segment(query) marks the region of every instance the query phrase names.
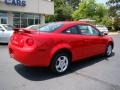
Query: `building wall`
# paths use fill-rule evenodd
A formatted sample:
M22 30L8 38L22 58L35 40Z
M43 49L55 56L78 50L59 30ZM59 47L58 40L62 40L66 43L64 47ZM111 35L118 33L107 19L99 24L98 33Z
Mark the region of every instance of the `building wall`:
M25 0L26 2L26 6L22 6L8 5L5 4L5 0L0 0L0 10L5 11L9 11L20 12L31 13L35 13L49 15L53 15L54 13L54 3L52 1L44 0Z
M9 25L13 25L13 13L12 12L8 12L8 23Z
M7 17L6 15L7 20L7 24L9 24L15 26L17 26L13 24L15 23L16 25L16 23L13 18L15 12L16 13L20 13L20 15L24 13L26 14L39 15L40 19L40 22L38 23L43 24L45 23L45 15L53 15L54 13L54 3L50 0L0 0L0 13L4 12L7 13ZM21 4L17 4L12 2L13 1L17 2L21 1L20 2L24 1L26 4L22 6ZM6 4L5 1L8 1L13 3L11 4ZM22 23L23 25L21 18L20 19L20 28ZM5 16L1 16L0 18L3 18ZM1 23L1 19L0 20L0 25ZM25 23L24 25L26 25Z

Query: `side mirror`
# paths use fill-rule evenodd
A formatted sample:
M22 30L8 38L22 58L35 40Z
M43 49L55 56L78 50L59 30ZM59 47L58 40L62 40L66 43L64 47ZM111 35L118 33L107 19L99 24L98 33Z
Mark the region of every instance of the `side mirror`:
M100 36L104 36L108 34L103 33L105 32L100 32Z
M108 35L106 32L105 35Z

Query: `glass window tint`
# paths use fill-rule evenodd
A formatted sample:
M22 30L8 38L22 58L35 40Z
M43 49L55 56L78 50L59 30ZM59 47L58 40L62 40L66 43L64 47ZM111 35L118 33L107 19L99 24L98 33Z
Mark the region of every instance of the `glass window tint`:
M27 19L27 14L23 13L21 13L21 18L23 19Z
M70 34L78 34L78 32L77 27L73 26L75 27L72 27L68 29L63 31L63 33Z
M50 23L48 24L47 24L39 28L39 31L44 32L52 32L59 28L64 24L60 23Z
M37 20L38 18L39 20L40 16L36 14L34 16Z
M27 17L29 19L34 19L34 15L32 14L28 14Z
M31 29L39 30L37 29L40 28L40 25L34 25L36 26L32 26Z
M40 15L35 14L34 17L34 23L36 24L40 24Z
M36 14L26 13L12 13L14 14L13 21L14 24L13 25L18 28L24 28L31 25L40 24L40 15Z
M92 33L92 35L99 35L99 31L97 30L91 26L88 27L91 29Z
M20 18L14 18L13 20L13 24L16 28L20 28Z
M21 21L21 27L27 27L27 19L22 18Z
M28 25L34 25L34 19L28 19Z
M1 18L1 24L7 24L7 18Z
M39 24L39 19L35 19L35 24Z
M78 25L78 27L82 35L99 35L99 31L92 27L93 26L85 25Z
M13 17L20 17L20 13L15 13L14 12Z
M7 17L7 12L0 12L0 17Z
M34 14L21 13L21 18L25 18L26 20L26 18L30 19L34 19Z
M86 25L78 25L79 31L80 29L81 34L87 35L91 35L91 32L88 26Z

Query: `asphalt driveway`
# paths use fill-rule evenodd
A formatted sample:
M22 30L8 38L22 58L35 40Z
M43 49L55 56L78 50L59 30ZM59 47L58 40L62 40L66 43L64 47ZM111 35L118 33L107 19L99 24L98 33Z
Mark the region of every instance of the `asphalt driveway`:
M60 76L53 75L48 69L44 68L27 68L17 62L9 57L7 46L7 45L0 44L0 90L120 90L120 35L114 35L113 38L115 43L115 47L113 51L113 55L112 56L108 58L100 56L98 57L93 58L72 64L72 66L70 70L69 70L67 74Z

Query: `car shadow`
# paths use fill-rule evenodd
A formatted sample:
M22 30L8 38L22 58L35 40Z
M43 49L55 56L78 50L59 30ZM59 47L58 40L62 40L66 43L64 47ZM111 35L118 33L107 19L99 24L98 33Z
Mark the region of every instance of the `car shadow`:
M66 75L72 73L77 72L75 71L79 70L83 68L86 68L87 67L95 64L96 63L100 62L104 60L109 61L109 58L111 57L106 58L108 57L102 56L97 56L95 57L91 57L93 58L86 59L73 63L72 64L70 68L67 72L67 73L60 75L56 75L52 73L51 72L48 68L42 68L38 67L40 68L36 67L32 68L28 67L23 66L25 65L19 64L15 65L15 67L14 67L17 73L18 73L23 77L26 79L33 81L43 81L55 78ZM111 56L112 57L116 54L113 52Z
M5 46L9 44L7 43L0 43L1 46Z

